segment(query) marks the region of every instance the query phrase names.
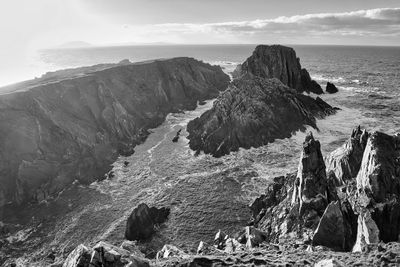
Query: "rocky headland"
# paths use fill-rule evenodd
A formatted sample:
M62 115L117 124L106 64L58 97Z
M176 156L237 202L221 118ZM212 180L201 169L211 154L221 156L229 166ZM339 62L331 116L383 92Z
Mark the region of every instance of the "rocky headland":
M111 168L110 164L120 155L133 154L135 145L141 143L148 134L148 129L153 128L162 123L168 113L195 108L198 101L214 98L227 87L230 78L218 66L214 66L189 58L175 58L134 64L127 61L116 64L107 64L48 73L41 78L8 87L0 96L0 207L6 205L16 205L28 202L38 202L48 199L76 180L84 184L90 183L97 179L103 179L104 174Z
M255 76L269 79L272 78L276 78L289 87L301 92L310 92L318 94L323 94L323 91L320 85L311 78L307 70L301 67L300 60L297 56L295 50L292 48L280 45L258 45L255 49L252 55L247 60L237 67L233 74L234 79L246 75Z
M319 98L315 99L297 92L285 85L276 78L270 79L255 77L244 76L233 80L226 91L222 92L214 103L212 109L208 110L198 118L190 122L187 127L190 148L198 152L202 151L217 157L225 155L240 148L258 147L274 141L276 139L289 138L294 131L305 130L306 124L317 129L316 118L323 118L328 115L334 114L337 110Z
M189 133L190 147L198 153L202 151L217 157L228 154L232 151L236 151L241 147L246 148L262 146L275 140L290 137L292 133L298 130L304 130L307 124L318 130L315 120L336 113L336 109L318 97L314 98L301 93L306 92L323 93L321 88L315 81L311 80L307 70L302 69L295 52L292 48L278 45L268 46L257 46L252 56L247 59L234 73L235 78L224 92L219 95L212 108L188 124L187 129Z

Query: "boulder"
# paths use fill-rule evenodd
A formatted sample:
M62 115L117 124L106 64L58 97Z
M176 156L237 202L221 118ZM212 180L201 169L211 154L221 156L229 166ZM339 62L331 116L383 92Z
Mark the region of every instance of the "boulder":
M233 73L233 78L239 78L244 75L258 76L264 78L277 78L284 84L291 88L293 88L300 92L306 91L307 92L311 92L319 94L323 93L322 88L316 82L311 79L307 70L301 68L300 61L293 48L280 45L258 45L255 49L252 55L236 69Z
M246 226L245 229L246 247L248 248L252 248L257 247L262 243L266 241L267 241L268 235L268 234L254 227L250 226Z
M94 246L92 252L90 262L90 266L99 267L107 266L118 267L127 265L129 262L129 257L130 253L126 250L112 245L104 242L100 242Z
M68 256L64 262L63 267L84 267L89 266L90 261L91 259L91 255L90 251L87 247L82 244L81 244L75 248Z
M334 258L330 259L326 259L318 261L314 266L315 267L345 267L346 265Z
M383 203L379 203L373 206L373 210L371 212L371 216L377 226L379 230L379 239L385 242L400 241L400 201L396 198L392 199Z
M315 231L312 241L312 245L316 246L321 245L332 249L336 251L350 251L354 245L356 232L354 228L355 216L344 216L341 205L338 200L330 203L327 207ZM352 212L351 210L347 210L344 212Z
M258 147L272 142L276 139L289 138L296 130L304 130L307 124L317 129L316 118L321 118L336 113L335 109L321 99L316 99L299 93L283 84L277 79L265 79L258 77L251 77L247 75L232 81L228 89L219 95L212 108L188 123L187 128L190 148L198 152L203 151L216 157L225 155L242 148Z
M165 222L168 218L171 209L165 207L161 208L152 207L150 208L144 203L142 203L133 210L127 221L125 233L125 238L132 241L135 240L145 240L150 238L155 232L157 226Z
M326 92L330 94L337 93L338 91L338 89L333 83L327 82L326 88Z
M368 132L364 129L362 131L360 125L357 128L353 130L350 138L340 147L328 155L326 161L326 170L328 173L332 171L334 173L337 180L337 184L341 185L350 180L356 177L360 168L363 157L364 150L368 139Z
M188 257L188 254L176 247L177 246L170 245L166 244L168 245L164 245L162 249L157 253L156 258L157 260L166 259L173 257L182 258Z
M83 245L80 245L72 251L64 262L63 267L124 267L150 267L148 260L147 261L139 251L138 255L135 250L135 252L129 251L123 248L114 246L108 243L101 241L95 245L92 249L89 249Z
M216 233L216 234L214 238L214 247L218 249L223 250L225 248L225 244L226 242L229 238L229 236L220 230Z

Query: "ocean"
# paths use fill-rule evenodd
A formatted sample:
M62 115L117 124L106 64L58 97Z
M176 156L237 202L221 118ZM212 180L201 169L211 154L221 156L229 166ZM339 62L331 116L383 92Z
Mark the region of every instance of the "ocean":
M295 132L291 138L283 139L259 148L243 149L221 158L216 158L202 154L195 156L188 146L186 127L188 121L200 115L212 106L212 100L192 111L176 114L170 114L162 125L152 130L147 140L136 148L132 156L119 158L113 165L114 177L85 186L76 184L63 191L54 203L48 203L34 210L36 218L45 213L47 220L35 231L28 231L27 241L17 249L29 252L30 257L42 255L52 248L68 251L80 243L91 245L102 239L117 244L122 241L126 219L135 206L142 202L157 206L167 206L171 208L170 218L153 239L152 244L155 251L167 242L189 251L195 251L200 239L209 243L219 229L232 234L241 228L250 218L249 204L258 196L263 193L271 178L296 170L302 145L307 131L311 131L320 142L324 157L339 146L350 136L352 129L359 125L371 132L378 131L394 134L400 131L400 47L297 46L293 46L303 66L324 88L327 81L333 82L340 90L334 95L325 94L321 96L326 102L341 109L337 114L317 121L318 130L308 127L306 132ZM251 54L256 45L192 45L188 46L141 46L55 50L42 51L40 57L42 63L56 69L109 62L117 62L123 59L134 61L181 56L190 56L222 67L228 73ZM170 142L179 129L183 129L178 143ZM124 167L125 160L130 162L128 167ZM40 238L40 231L46 238Z

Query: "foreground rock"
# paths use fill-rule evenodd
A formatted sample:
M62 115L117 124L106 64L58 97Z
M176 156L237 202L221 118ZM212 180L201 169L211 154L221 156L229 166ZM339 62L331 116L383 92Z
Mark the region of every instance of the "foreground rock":
M345 143L345 144L328 155L326 160L327 166L327 172L333 172L337 184L341 185L350 180L356 177L359 171L363 157L364 150L368 139L368 134L365 130L361 130L360 125L352 132L351 136Z
M307 135L304 142L297 173L290 174L274 178L264 194L257 198L250 207L253 212L253 220L241 231L231 236L220 231L216 234L213 246L200 241L196 256L171 245L166 245L157 255L154 266L398 266L400 262L400 253L399 232L400 228L399 197L399 136L392 136L377 132L369 134L359 127L353 131L351 138L346 144L360 145L364 143L361 163L357 175L350 177L342 184L337 183L334 170L331 170L332 175L327 175L320 144L311 133ZM77 252L70 255L86 253L87 248L78 247ZM354 164L359 165L359 161L345 160L346 164ZM335 159L341 162L346 157L338 157ZM355 170L357 166L351 166L350 170ZM87 260L86 256L81 260Z
M150 266L149 261L143 257L143 255L139 252L135 252L127 250L123 248L114 246L110 244L104 242L100 242L91 249L89 249L83 245L78 246L75 250L71 252L61 267L121 267L125 266L136 267L146 267Z
M255 49L252 55L243 63L237 67L233 74L234 78L238 78L245 75L255 76L265 78L276 78L289 87L295 89L299 92L312 92L318 94L322 94L323 92L321 87L318 83L311 79L307 70L301 68L300 61L293 48L287 47L280 45L258 45Z
M162 123L168 113L184 109L194 109L198 101L216 97L220 91L226 89L230 79L220 68L189 58L176 58L172 59L133 64L126 62L122 64L105 65L61 71L47 74L39 79L19 84L6 88L10 93L0 95L0 182L0 207L8 202L19 203L30 201L37 202L48 198L76 180L82 183L89 183L101 177L110 169L110 165L119 154L128 155L132 153L135 145L143 141L148 134L147 129L152 128Z
M333 83L327 82L326 88L326 92L330 94L337 93L338 91L338 89Z
M307 124L317 129L316 119L335 113L335 109L319 98L315 99L311 97L300 94L281 83L278 79L265 79L257 77L244 76L233 81L227 90L220 94L210 110L206 111L201 117L189 122L187 127L190 148L198 152L203 151L218 157L237 150L241 147L246 148L262 146L275 140L290 137L293 132L299 130L304 130Z
M156 231L156 227L161 224L165 222L168 218L170 212L169 208L159 208L153 207L149 208L146 204L142 203L133 210L127 221L125 233L125 238L132 241L135 240L145 240L150 238Z

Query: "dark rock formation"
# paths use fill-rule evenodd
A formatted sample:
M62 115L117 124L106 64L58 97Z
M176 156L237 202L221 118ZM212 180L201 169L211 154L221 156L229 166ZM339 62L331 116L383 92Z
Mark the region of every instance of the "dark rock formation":
M323 215L313 236L312 245L316 246L320 245L328 247L337 251L349 251L352 249L356 239L356 233L357 227L355 223L356 218L350 207L350 210L345 209L345 215L342 211L342 208L338 200L330 203L327 207Z
M337 93L338 91L338 89L333 83L327 82L326 88L326 92L330 94Z
M0 95L0 207L8 202L21 203L25 201L40 201L63 189L76 179L82 183L89 183L104 175L110 169L110 165L119 154L128 155L132 153L135 145L143 141L148 134L147 129L152 128L162 123L168 113L184 109L194 109L198 101L216 97L220 91L226 89L230 78L219 68L190 58L177 58L172 59L133 64L128 63L97 66L56 72L45 75L36 81L25 82L7 89L12 93Z
M176 134L172 140L172 142L178 142L180 135L182 129L179 129Z
M170 208L159 208L153 207L149 208L146 204L142 203L133 210L129 218L128 217L125 233L125 238L129 240L145 240L150 238L156 231L155 227L165 222L168 218L170 212Z
M331 171L335 174L338 184L342 184L346 181L350 180L356 177L360 168L363 155L366 144L368 138L368 134L365 130L361 130L360 125L357 128L353 130L351 136L345 144L328 155L326 160L327 168L327 172Z
M292 48L279 45L274 45L270 46L264 45L258 45L251 56L235 70L233 74L234 78L238 78L244 75L258 76L264 78L276 78L289 87L295 89L299 92L312 92L317 94L321 94L323 93L322 89L318 83L311 79L309 74L306 69L302 69L301 67L299 58L297 58L296 53Z
M214 103L213 107L198 118L189 122L187 127L190 148L197 151L203 151L218 157L237 150L241 147L246 148L262 146L277 139L288 138L295 130L305 130L304 124L317 128L315 119L336 113L335 109L330 106L321 99L316 99L300 94L286 86L276 79L267 79L245 76L234 80L226 91L222 92Z

